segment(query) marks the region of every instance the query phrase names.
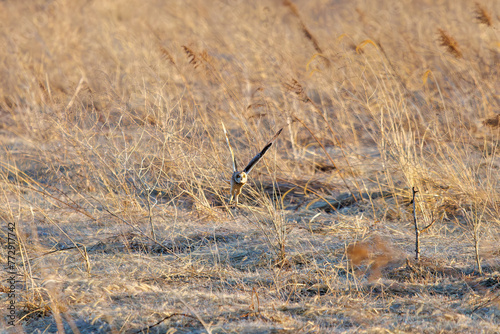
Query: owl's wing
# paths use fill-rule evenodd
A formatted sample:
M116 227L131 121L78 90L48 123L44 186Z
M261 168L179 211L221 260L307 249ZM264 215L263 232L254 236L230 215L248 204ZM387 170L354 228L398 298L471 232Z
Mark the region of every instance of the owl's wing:
M269 149L280 134L283 130L281 128L276 134L268 143L262 150L262 151L255 156L249 163L245 168L243 171L248 174L259 161Z
M228 146L231 154L231 158L233 167L233 172L236 172L237 170L237 164L235 158L234 153L232 149L231 144L230 144L227 132L223 122L221 122L222 124L223 129Z

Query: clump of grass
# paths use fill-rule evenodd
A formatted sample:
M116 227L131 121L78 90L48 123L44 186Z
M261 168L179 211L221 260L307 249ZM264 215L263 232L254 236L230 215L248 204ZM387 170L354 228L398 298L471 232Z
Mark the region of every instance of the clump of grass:
M289 83L283 83L284 87L289 91L295 94L300 101L310 104L313 108L316 113L320 116L328 128L331 134L336 145L340 147L342 151L343 156L349 168L352 176L354 174L353 169L346 156L343 150L341 142L338 138L335 132L328 121L325 117L323 112L319 106L308 96L304 88L297 80L292 78ZM309 128L301 118L295 116L295 119L299 122L305 127L315 140L322 148L323 150L335 169L338 170L334 161L324 146L315 135L313 131ZM341 176L343 182L346 187L352 195L353 199L357 201L356 197L343 176ZM361 192L358 182L354 182L357 189L359 193Z
M450 53L458 59L463 58L462 52L461 52L458 44L456 40L444 30L439 28L438 30L440 42L440 45L446 48L449 53Z
M500 226L499 201L498 137L479 137L469 126L480 115L487 129L500 130L500 116L477 113L500 110L494 93L496 68L491 65L487 76L483 64L495 64L498 54L483 42L466 54L468 69L443 67L441 46L429 51L441 22L428 20L432 34L420 34L418 29L391 29L405 21L416 27L424 18L417 15L418 2L406 2L394 9L398 15L386 15L382 0L357 4L344 0L339 11L330 11L323 0L301 4L288 0L278 6L257 6L243 2L234 5L208 6L201 0L176 5L175 17L165 19L165 8L130 0L134 6L118 6L112 1L94 2L91 9L63 2L45 9L28 7L21 2L0 2L0 16L9 34L1 34L0 91L0 220L16 223L19 243L19 283L26 282L20 294L18 319L25 332L77 332L210 331L212 324L232 332L281 331L337 332L353 329L425 332L435 330L497 332L499 317L483 317L496 283L497 252L485 257L485 245L497 245ZM291 136L254 173L241 208L229 210L225 204L229 192L227 150L219 126L221 118L235 133L234 145L244 156L254 152L269 129L286 120ZM413 235L409 190L413 185L421 191L415 206L419 231L439 217L439 228L429 230L421 252L446 269L428 270L427 257L393 271L412 255ZM441 21L476 21L474 1L462 0L464 10L444 12ZM356 34L345 41L365 41L349 50L331 42L324 56L320 36L346 36L345 30ZM478 291L466 276L474 255L485 276ZM475 37L464 31L460 39L462 51ZM425 87L420 87L414 74L424 73ZM444 4L429 4L434 12L443 12ZM355 13L356 5L361 23L343 13ZM456 298L452 304L438 304L444 298ZM309 31L308 20L322 23ZM411 284L420 277L430 284ZM289 72L297 76L282 83ZM0 252L2 259L8 256L5 246ZM4 223L0 239L7 237Z
M475 12L477 21L480 23L490 27L493 25L493 21L491 16L489 12L480 4L477 2L475 3L476 7Z

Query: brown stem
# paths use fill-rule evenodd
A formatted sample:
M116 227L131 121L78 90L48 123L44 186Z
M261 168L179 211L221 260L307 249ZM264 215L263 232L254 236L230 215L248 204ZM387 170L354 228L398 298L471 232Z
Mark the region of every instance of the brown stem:
M420 248L419 239L420 231L418 227L418 225L416 217L416 196L415 196L418 191L414 188L416 187L412 187L412 192L413 212L413 217L415 229L415 239L416 237L415 244L415 259L418 261L420 257Z

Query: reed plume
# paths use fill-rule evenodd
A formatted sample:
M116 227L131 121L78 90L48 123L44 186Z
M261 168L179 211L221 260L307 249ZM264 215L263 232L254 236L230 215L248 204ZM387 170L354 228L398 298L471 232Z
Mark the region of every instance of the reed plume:
M193 68L198 68L201 62L197 55L196 54L193 50L186 46L182 46L182 47L188 58L190 64L191 64L195 67Z
M164 60L168 60L171 64L176 65L176 64L173 58L170 53L169 53L167 49L160 45L159 48L160 54L161 52L162 57Z
M493 25L493 21L491 16L487 10L477 2L475 3L476 7L475 12L476 16L476 20L477 19L479 23L484 24L491 27Z
M455 56L457 58L463 58L462 53L459 48L459 46L455 39L444 30L442 29L438 29L440 42L441 42L440 45L446 48L448 52Z
M306 103L310 102L313 103L310 99L305 92L304 88L302 86L297 80L292 78L289 82L284 82L283 85L287 90L295 94L301 101Z

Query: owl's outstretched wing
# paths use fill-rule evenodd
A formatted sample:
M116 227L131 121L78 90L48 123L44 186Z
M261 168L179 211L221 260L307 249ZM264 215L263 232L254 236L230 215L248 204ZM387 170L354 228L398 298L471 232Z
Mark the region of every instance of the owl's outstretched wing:
M253 158L245 168L243 171L248 174L259 161L269 149L280 134L283 130L281 128L276 134L268 143L262 150L262 151Z
M237 170L237 164L235 158L234 153L232 149L231 144L230 144L227 132L223 122L221 122L222 124L223 129L228 146L231 154L231 158L233 167L233 172L236 172Z

